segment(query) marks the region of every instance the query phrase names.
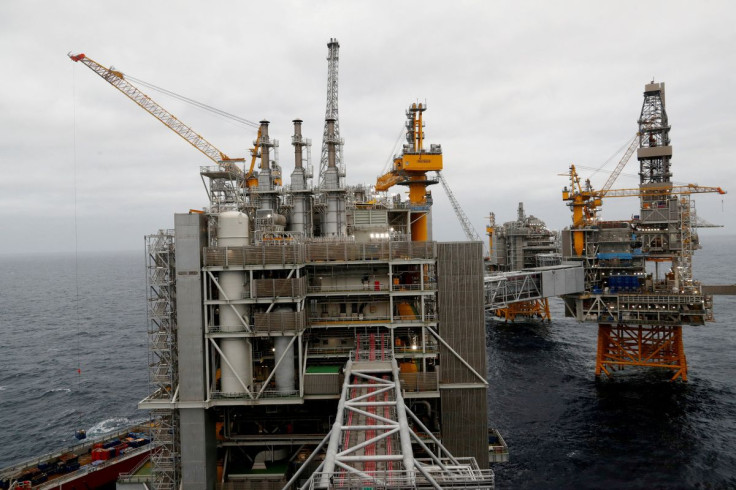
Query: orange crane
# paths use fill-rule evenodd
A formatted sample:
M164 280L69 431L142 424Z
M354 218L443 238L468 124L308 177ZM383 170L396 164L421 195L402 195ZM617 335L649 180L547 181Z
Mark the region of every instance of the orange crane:
M637 138L635 138L617 167L602 189L598 190L593 189L588 178L583 185L574 165L570 166L569 172L570 180L570 188L564 187L561 199L568 201L573 213L573 241L576 255L581 256L584 248L584 233L582 229L596 222L598 209L602 204L602 198L655 196L660 195L688 195L698 193L714 193L723 194L727 193L720 187L699 186L695 184L675 185L664 183L660 185L650 184L645 187L624 189L609 189L636 148Z
M601 198L607 194L638 146L639 135L638 131L630 142L623 156L601 189L596 192L591 185L589 179L586 179L584 187L580 182L580 178L575 169L574 165L570 166L571 192L563 189L563 200L570 201L569 205L573 211L573 228L581 228L595 219L598 209L602 204ZM579 256L582 252L582 232L574 232L573 236L576 246L576 252ZM581 248L577 251L578 243Z
M413 103L407 111L407 140L409 144L405 145L401 155L395 158L391 170L377 179L375 190L379 192L385 191L395 185L405 185L409 187L409 203L412 210L411 221L411 235L413 241L426 241L428 237L427 214L428 208L426 187L435 184L436 180L427 180L427 171L439 171L443 169L441 146L437 145L431 145L429 150L424 149L424 134L422 113L426 110L426 104L418 103Z
M126 79L123 73L103 66L82 53L74 55L69 52L68 57L75 62L80 62L85 65L181 137L230 174L242 186L247 185L251 187L258 184L254 176L254 170L259 151L261 136L260 128L253 147L251 151L252 157L249 171L245 174L236 162L244 162L244 158L231 158L185 124Z
M496 263L496 258L494 252L494 239L496 227L495 214L496 213L490 212L488 217L489 223L486 227L486 234L488 237L488 248L489 252L488 259L490 264L492 265Z

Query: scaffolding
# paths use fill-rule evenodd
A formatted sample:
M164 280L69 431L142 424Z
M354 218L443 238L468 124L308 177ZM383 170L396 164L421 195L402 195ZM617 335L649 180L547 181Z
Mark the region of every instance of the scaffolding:
M695 216L694 202L690 200L690 196L684 196L680 198L680 239L681 247L677 272L682 292L693 293L697 286L693 283L692 268L692 256L694 252L694 247L697 240L697 236L693 230L693 219Z
M151 390L150 398L166 402L174 402L178 383L177 374L178 370L175 304L175 259L174 230L161 230L157 233L146 237L149 360L149 383ZM177 422L177 411L173 409L152 410L151 438L154 445L151 453L153 489L158 490L174 490L178 485L179 470Z

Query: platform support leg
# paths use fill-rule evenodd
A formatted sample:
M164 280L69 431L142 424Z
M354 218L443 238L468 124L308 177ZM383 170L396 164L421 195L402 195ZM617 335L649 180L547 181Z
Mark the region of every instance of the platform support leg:
M682 327L670 325L629 325L621 324L614 326L607 324L599 324L595 373L597 377L604 373L610 377L615 369L622 369L626 366L633 366L668 369L674 371L672 381L679 379L687 382L687 364L682 337Z

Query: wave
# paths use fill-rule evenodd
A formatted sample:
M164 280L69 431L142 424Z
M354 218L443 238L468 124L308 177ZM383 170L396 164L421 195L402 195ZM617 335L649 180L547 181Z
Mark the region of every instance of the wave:
M72 390L69 388L53 388L47 390L41 394L41 397L50 396L51 396L55 393L71 393Z
M65 392L70 393L72 389L68 388L55 388L47 391L48 392Z
M87 430L87 436L96 436L106 434L136 423L125 417L112 417L97 423Z

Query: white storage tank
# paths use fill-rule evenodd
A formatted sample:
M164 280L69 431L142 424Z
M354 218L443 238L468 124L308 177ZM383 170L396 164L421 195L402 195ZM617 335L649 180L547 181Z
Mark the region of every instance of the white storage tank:
M247 214L237 211L227 211L219 214L218 219L217 234L218 246L225 247L234 247L245 246L249 244L249 218Z
M221 392L231 394L245 394L244 384L250 388L253 382L252 345L249 339L237 338L225 338L220 340L219 344L223 354L227 358L227 362L223 359L220 364L221 370ZM249 244L249 220L247 214L237 211L225 211L218 216L217 241L219 246L234 247L241 247ZM231 301L243 299L248 291L247 276L243 271L223 271L219 273L218 279L221 290L221 298ZM250 312L248 306L241 304L222 304L220 307L219 324L221 332L241 332L245 330L243 319L247 319Z

